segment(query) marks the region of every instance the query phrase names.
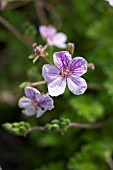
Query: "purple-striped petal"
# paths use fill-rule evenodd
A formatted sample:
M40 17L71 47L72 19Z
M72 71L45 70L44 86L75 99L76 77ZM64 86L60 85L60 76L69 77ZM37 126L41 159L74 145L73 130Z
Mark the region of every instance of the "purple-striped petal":
M52 38L50 37L47 38L47 41L50 46L55 46L59 48L66 48L66 43L65 43L67 39L67 36L63 33L56 33Z
M31 116L35 114L36 114L36 108L31 105L32 106L27 107L24 111L24 114L27 116Z
M42 94L40 101L40 103L41 107L46 108L44 109L50 110L54 108L53 99L47 94L43 95Z
M46 110L47 109L42 110L39 106L37 109L37 116L36 117L38 118L44 114Z
M64 70L69 66L69 63L71 59L71 54L70 56L69 52L65 51L60 51L62 52L55 52L53 55L55 65L59 68L59 69Z
M60 70L54 66L50 65L51 64L47 64L43 66L42 70L42 74L46 82L47 81L49 83L56 79L59 75L60 74Z
M18 106L21 108L25 108L31 105L32 103L31 99L24 97L23 97L19 99Z
M73 59L70 61L70 66L69 66L71 74L76 76L80 76L87 72L87 61L82 57L77 57Z
M25 93L26 97L27 97L33 100L38 101L39 101L40 96L41 96L39 91L36 89L32 87L26 87L25 89Z
M48 89L49 95L54 96L58 96L64 93L66 86L66 78L64 77L59 76L59 77L52 82L48 84Z
M87 88L87 84L85 80L83 78L74 76L75 75L72 75L68 77L67 78L68 87L73 94L78 95L83 94Z
M40 33L43 37L47 38L48 37L52 37L56 32L57 31L55 27L53 26L49 26L41 25L39 28Z

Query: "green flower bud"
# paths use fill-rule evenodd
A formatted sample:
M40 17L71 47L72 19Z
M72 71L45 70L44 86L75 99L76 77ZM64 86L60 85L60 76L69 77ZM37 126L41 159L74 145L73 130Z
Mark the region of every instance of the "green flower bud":
M11 133L15 135L19 135L19 128L16 128L16 127L12 129L11 132Z
M61 117L59 120L61 121L59 122L65 122L66 119Z
M68 125L67 124L66 122L60 122L60 128L64 128Z
M51 130L52 129L52 125L49 123L45 125L45 129L47 130Z
M57 119L55 119L50 122L53 124L59 124L59 120Z
M20 126L19 128L19 132L25 133L27 129L26 128L25 126Z
M22 121L20 121L19 124L21 126L25 126L26 122Z
M29 87L30 86L30 82L24 82L20 84L19 87L22 88Z
M70 119L65 119L66 124L69 125L70 123Z
M19 123L17 122L15 122L11 125L14 127L19 127Z
M59 131L60 128L58 124L53 124L52 126L52 130L55 131Z
M26 122L25 125L26 129L29 129L31 127L29 123Z
M5 123L2 125L4 129L9 130L13 129L12 128L12 124L10 123Z

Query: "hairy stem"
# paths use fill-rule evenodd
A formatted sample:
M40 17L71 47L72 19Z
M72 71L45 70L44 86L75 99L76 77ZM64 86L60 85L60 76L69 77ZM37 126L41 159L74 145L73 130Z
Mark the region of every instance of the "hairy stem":
M93 124L84 124L75 122L71 122L68 127L76 127L80 128L91 129L101 128L106 124L104 122L100 122ZM44 127L40 126L37 126L29 128L26 134L26 136L29 132L36 131L46 131Z
M107 157L109 158L106 158L106 161L110 169L111 170L113 170L113 161L111 157Z
M25 136L29 133L33 131L45 131L45 128L41 126L34 126L36 127L32 127L27 130L29 131L27 131Z
M88 129L98 128L102 128L103 127L105 123L104 122L100 122L92 124L84 124L73 122L72 121L69 125L69 127L76 127Z
M38 81L40 82L36 82L30 83L31 86L35 86L44 84L48 83L45 81Z

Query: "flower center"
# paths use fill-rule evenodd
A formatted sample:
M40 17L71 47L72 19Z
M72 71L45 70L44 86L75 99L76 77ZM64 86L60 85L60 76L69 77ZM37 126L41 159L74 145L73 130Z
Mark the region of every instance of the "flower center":
M66 68L66 70L62 70L60 73L60 76L65 77L69 76L71 74L69 68Z

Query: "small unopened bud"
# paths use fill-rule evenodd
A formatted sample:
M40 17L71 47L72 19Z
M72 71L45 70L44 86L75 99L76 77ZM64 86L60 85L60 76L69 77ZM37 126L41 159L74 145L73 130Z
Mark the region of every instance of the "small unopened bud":
M74 52L74 47L75 47L74 43L68 43L67 46L67 50L72 56Z
M37 46L37 44L35 43L33 43L32 48L36 48Z
M51 130L52 129L52 125L49 123L48 122L45 126L45 130Z
M70 124L70 119L66 119L65 121L67 126L68 125Z
M94 70L95 69L95 65L92 63L88 63L87 66L88 69Z
M52 126L52 130L55 131L59 131L60 128L58 124L53 124Z
M9 130L13 129L12 128L12 124L10 123L5 123L2 125L4 129Z
M24 82L20 84L19 87L21 88L25 88L30 86L30 82Z
M57 119L55 119L50 122L53 124L59 124L59 120Z

